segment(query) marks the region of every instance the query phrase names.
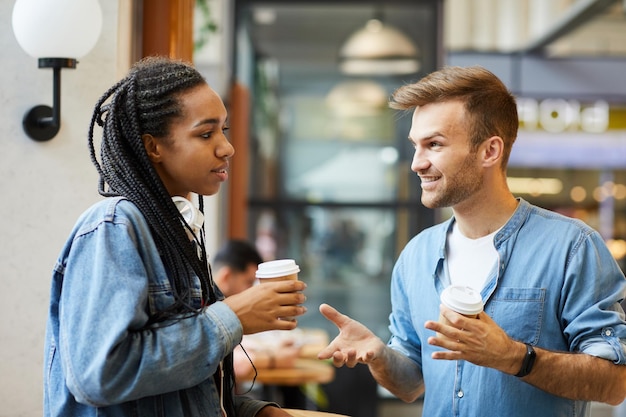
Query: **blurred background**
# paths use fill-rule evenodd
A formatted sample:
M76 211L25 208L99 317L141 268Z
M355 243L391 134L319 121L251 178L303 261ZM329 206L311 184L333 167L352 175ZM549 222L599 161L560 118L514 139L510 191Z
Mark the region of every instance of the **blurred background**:
M96 191L97 178L86 151L86 129L95 100L140 57L158 53L193 61L229 107L232 141L236 149L230 180L216 198L207 199L209 253L213 253L226 238L243 238L255 243L265 260L289 257L301 264L300 278L306 281L309 313L300 321L302 327L325 329L331 337L337 332L317 312L317 306L325 301L367 325L383 339L388 338L389 284L392 266L404 244L421 230L450 216L446 210L426 210L420 203L420 183L410 169L412 150L407 139L411 116L387 109L387 99L395 89L445 65L482 65L496 73L519 98L520 132L510 160L510 187L515 194L535 204L585 221L601 233L621 266L626 267L626 35L625 2L616 0L302 0L134 0L102 1L103 30L93 50L81 59L76 70L64 70L62 128L54 139L40 144L27 138L20 125L24 112L35 104L50 102L51 72L37 68L37 61L18 46L11 28L12 0L0 0L0 43L7 58L0 96L5 111L0 117L0 187L6 203L0 206L0 276L5 289L0 295L0 417L41 415L41 356L51 269L58 253L78 214L99 198ZM341 412L345 404L369 391L367 409L354 416L420 416L420 404L404 405L373 385L366 374L356 369L351 376L341 371L323 394ZM618 415L618 409L594 403L593 417Z
M268 2L251 0L236 2L236 80L250 90L251 113L249 187L246 194L246 237L253 239L268 258L289 257L301 261L311 312L322 302L328 302L367 325L385 339L390 308L388 289L392 265L403 245L421 229L450 216L446 210L429 211L420 205L417 178L409 171L412 151L406 138L411 118L385 108L388 96L400 85L411 82L443 65L483 65L498 75L519 98L521 129L509 163L510 186L514 194L540 206L583 220L601 232L623 268L626 251L626 87L625 79L626 27L623 1L402 1L356 2L346 1ZM367 29L374 19L400 32L411 44L404 51L402 40L379 41L385 46L375 51L378 40L389 34ZM310 314L300 321L305 325L326 328L332 335L336 331L318 314ZM407 407L390 400L382 403L381 414L391 407ZM611 415L608 408L597 404L593 415ZM370 46L361 56L358 41ZM403 66L412 59L416 62L412 69ZM401 408L395 408L391 415L399 415Z

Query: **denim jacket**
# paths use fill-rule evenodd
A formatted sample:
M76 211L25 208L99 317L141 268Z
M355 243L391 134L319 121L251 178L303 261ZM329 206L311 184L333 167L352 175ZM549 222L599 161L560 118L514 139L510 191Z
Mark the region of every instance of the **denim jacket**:
M557 351L582 352L607 359L622 365L626 364L626 323L619 303L625 296L626 280L599 234L582 222L531 205L521 198L516 212L493 239L499 258L481 293L487 314L513 339L543 348ZM389 345L412 359L420 368L425 386L424 415L429 417L448 416L497 416L578 417L588 415L589 403L557 397L538 389L511 375L463 361L433 360L430 355L439 348L425 342L434 333L424 328L425 321L438 319L441 291L450 284L445 261L446 238L454 222L453 218L416 235L404 249L394 267L392 278L392 312L390 316L391 337Z
M44 373L44 416L100 416L173 417L184 416L221 417L219 397L213 376L221 360L235 348L242 338L242 327L235 313L223 302L217 302L205 308L201 314L146 327L149 317L157 311L173 302L167 274L145 218L134 204L122 198L107 198L93 206L80 217L64 247L54 268L45 344ZM236 396L237 416L254 416L266 403ZM194 291L196 302L200 307L201 290L199 280Z

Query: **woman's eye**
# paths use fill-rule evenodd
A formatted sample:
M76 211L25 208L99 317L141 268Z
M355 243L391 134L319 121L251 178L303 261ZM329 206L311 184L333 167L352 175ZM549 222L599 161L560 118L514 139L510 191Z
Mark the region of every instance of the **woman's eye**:
M200 136L203 138L207 139L211 138L215 131L207 131L209 132L202 133ZM225 134L229 129L228 125L221 128L222 135L223 134Z

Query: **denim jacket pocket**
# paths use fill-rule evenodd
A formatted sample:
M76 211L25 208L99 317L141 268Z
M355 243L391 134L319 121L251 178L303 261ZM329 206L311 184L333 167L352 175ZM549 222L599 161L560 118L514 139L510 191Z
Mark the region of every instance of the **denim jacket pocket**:
M496 290L493 297L487 305L485 311L500 327L504 329L511 338L525 343L536 344L539 338L544 311L546 289L542 288L523 288L501 287Z
M166 309L173 304L174 298L170 284L166 281L158 283L150 283L149 288L149 300L150 315L153 315L160 311L162 311Z
M148 314L152 315L165 310L173 304L175 300L170 283L166 281L155 283L149 283L149 299L148 301L150 310ZM197 287L191 287L191 298L192 296L191 307L199 309L202 305L202 293L198 283Z

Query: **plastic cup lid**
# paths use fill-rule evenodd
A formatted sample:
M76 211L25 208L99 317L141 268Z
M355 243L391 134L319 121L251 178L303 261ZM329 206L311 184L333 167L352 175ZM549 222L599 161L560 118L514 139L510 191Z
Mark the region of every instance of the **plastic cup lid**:
M448 307L459 313L467 315L480 313L483 309L483 303L480 294L472 288L465 286L452 285L446 288L441 295L441 302Z
M256 274L256 278L271 278L276 277L285 276L297 273L300 271L299 267L293 259L284 259L280 260L269 261L259 264Z

